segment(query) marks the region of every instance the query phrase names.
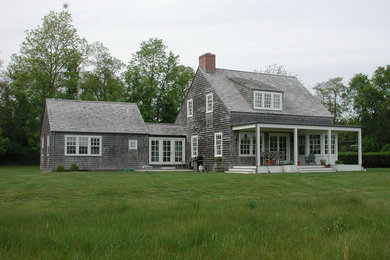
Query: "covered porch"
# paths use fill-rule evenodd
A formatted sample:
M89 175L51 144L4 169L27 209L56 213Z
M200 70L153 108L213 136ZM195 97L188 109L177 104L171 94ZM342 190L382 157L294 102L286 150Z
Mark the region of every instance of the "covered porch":
M358 159L358 164L353 166L346 167L347 170L362 170L362 160L361 131L360 127L343 126L287 125L280 124L257 123L232 127L233 135L237 137L237 157L234 161L230 172L237 171L247 171L252 173L314 171L335 171L342 168L335 166L338 156L338 136L340 133L353 132L357 133Z

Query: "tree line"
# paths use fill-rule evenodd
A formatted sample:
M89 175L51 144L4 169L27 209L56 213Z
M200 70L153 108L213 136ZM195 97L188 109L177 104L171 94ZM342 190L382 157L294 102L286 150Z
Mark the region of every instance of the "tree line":
M67 11L56 12L52 11L42 19L42 24L36 28L26 32L26 37L22 43L18 54L13 54L8 67L3 67L0 60L0 163L35 163L39 162L40 140L40 133L46 98L61 98L68 99L133 102L137 103L144 120L148 122L173 122L177 114L194 74L194 69L180 64L179 56L167 51L167 47L161 39L152 38L140 43L140 49L132 55L131 60L126 64L114 57L104 45L98 42L90 44L87 40L79 36L76 29L72 24L71 14Z
M355 74L349 81L347 86L343 84L343 78L339 77L329 79L328 81L317 83L314 88L315 92L315 96L329 111L333 115L333 119L336 124L345 124L360 125L362 128L362 136L363 152L379 152L383 146L390 143L390 65L381 66L376 69L371 77L361 73ZM343 137L347 140L352 138L347 135Z

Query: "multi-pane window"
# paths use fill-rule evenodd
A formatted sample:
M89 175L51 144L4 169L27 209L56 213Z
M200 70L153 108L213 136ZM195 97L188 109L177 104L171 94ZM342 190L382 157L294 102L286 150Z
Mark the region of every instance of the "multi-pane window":
M90 140L91 147L90 150L91 148L91 153L92 155L96 155L100 154L100 138L98 137L91 137Z
M192 117L193 115L193 99L189 99L188 101L187 99L187 117Z
M214 136L214 156L217 157L221 157L222 155L222 150L223 146L222 141L222 133L215 133Z
M45 148L44 150L45 146L45 138L43 137L41 137L41 154L42 158L44 156Z
M70 155L72 154L76 154L76 137L66 137L66 154Z
M185 139L183 138L172 138L154 137L149 138L150 151L149 155L150 160L148 161L152 164L182 164L185 157L185 149L184 145Z
M253 133L249 132L250 133L240 133L239 136L239 155L242 156L254 156L256 153L256 134L252 132ZM263 151L263 137L264 139L263 133L261 133L260 144L260 151Z
M240 140L240 154L243 155L250 155L251 140L250 139L249 134L245 133L246 134L243 134Z
M151 162L159 162L159 141L157 140L151 140Z
M138 144L137 140L129 140L129 150L137 150L138 146Z
M175 141L175 162L182 162L183 160L183 141Z
M206 113L212 112L213 110L213 95L214 94L210 93L206 95Z
M315 154L320 154L321 152L321 142L320 135L309 135L309 149L310 153Z
M331 140L331 154L335 154L335 148L336 140L336 136L334 135L332 135ZM326 135L324 136L325 144L325 154L328 154L328 135Z
M195 157L198 156L198 136L192 136L191 139L191 157Z
M164 140L163 143L163 162L169 162L171 159L171 141L169 140Z
M80 137L79 140L79 144L78 148L79 150L79 154L88 154L88 137Z
M67 135L66 137L65 135L65 155L78 155L82 156L85 155L100 156L101 154L101 147L102 143L101 140L101 136L71 136Z
M254 103L254 108L257 109L282 110L282 94L280 93L269 92L261 91L254 91L253 101Z

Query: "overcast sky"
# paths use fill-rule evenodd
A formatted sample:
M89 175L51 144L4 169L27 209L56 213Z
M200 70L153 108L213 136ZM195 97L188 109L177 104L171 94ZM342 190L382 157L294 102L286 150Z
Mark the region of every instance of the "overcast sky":
M65 2L73 18L73 23L79 35L91 43L97 41L102 42L114 56L127 63L139 48L141 42L153 37L161 38L173 53L180 56L181 63L196 69L199 55L209 52L216 54L216 63L218 68L234 69L248 71L263 70L266 65L276 63L284 66L290 72L297 75L307 88L312 88L317 83L339 76L343 77L346 84L355 73L372 74L377 67L390 64L390 0L323 1L307 0L282 1L246 0L120 0L116 1L98 0L68 0L64 1L50 0L0 0L0 59L8 64L11 54L19 52L20 45L25 37L25 31L35 28L41 24L41 19L52 10L61 11Z

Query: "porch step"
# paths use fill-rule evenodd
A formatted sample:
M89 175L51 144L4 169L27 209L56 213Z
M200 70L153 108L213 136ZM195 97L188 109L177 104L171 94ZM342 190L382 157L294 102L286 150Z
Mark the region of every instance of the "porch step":
M256 172L256 167L254 166L233 166L233 168L229 168L229 170L227 171L224 172L226 173L233 173L250 174L255 174Z
M327 168L323 166L298 166L297 168L297 172L303 173L314 172L336 172L334 168L330 167L331 168Z

